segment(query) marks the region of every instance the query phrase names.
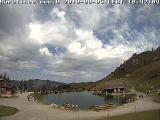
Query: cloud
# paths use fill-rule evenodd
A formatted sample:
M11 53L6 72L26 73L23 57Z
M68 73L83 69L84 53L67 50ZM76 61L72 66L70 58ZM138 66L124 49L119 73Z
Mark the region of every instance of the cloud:
M158 33L160 32L158 19L160 15L159 11L160 8L156 6L148 6L144 5L140 6L120 5L69 5L62 4L58 5L49 5L21 6L18 7L14 6L10 7L4 6L0 8L0 60L0 72L8 71L14 79L20 79L24 76L26 79L33 78L49 79L57 81L70 82L93 81L100 80L111 72L125 60L129 58L135 52L139 53L152 48L152 47L157 48L160 44L160 37ZM26 74L22 76L22 70Z
M88 5L90 6L86 5L76 5L72 6L70 9L69 7L69 11L71 11L72 14L71 15L73 14L77 16L76 17L75 19L74 16L69 17L72 18L70 19L74 21L75 25L84 29L88 30L92 30L96 29L99 25L100 23L101 25L101 20L105 17L107 10L106 10L104 5L90 5L92 6ZM69 15L70 13L70 12L68 13Z
M72 24L70 22L69 23L65 17L65 11L59 11L59 9L54 7L50 14L52 18L50 18L52 19L43 23L41 23L38 21L34 21L29 24L30 32L30 33L29 37L34 40L35 43L38 43L43 45L46 44L50 44L60 46L64 45L66 43L70 42L70 40L72 40L74 36L73 27L72 29Z
M48 49L47 47L42 47L44 48L40 48L39 51L41 55L50 56L52 56L52 54Z

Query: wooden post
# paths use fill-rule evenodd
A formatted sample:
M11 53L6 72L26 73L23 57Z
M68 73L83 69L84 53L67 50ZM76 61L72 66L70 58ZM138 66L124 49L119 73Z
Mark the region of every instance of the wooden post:
M160 118L160 109L159 111L159 120Z
M109 108L108 110L108 120L109 120Z
M78 120L79 120L79 110L77 110L78 116Z
M80 106L76 105L75 106L75 114L76 112L78 113L74 115L76 115L75 118L77 115L77 120L79 120L79 108L78 107Z
M47 110L47 120L48 120L48 114L49 110Z

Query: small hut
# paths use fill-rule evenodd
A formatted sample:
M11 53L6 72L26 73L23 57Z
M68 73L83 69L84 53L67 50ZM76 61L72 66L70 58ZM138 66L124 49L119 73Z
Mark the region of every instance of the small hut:
M0 96L3 97L11 97L13 93L13 88L11 84L6 80L1 78L0 81Z

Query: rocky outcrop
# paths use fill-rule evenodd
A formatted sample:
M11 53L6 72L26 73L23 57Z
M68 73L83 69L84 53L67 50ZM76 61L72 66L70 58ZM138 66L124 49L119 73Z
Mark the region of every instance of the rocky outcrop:
M131 58L130 58L122 64L113 72L105 78L102 80L107 79L117 78L125 77L126 75L131 73L141 67L152 62L157 61L155 60L160 60L160 47L159 47L155 50L148 51L138 54L134 53Z

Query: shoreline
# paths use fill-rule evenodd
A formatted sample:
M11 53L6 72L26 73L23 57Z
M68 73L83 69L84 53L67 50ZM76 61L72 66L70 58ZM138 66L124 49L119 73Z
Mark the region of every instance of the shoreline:
M15 107L19 109L19 112L16 114L12 116L4 117L1 118L1 120L46 120L46 118L49 120L71 120L75 119L82 120L96 120L107 116L107 110L97 112L88 110L86 111L82 110L74 111L64 109L54 108L53 108L49 105L45 105L36 101L27 101L27 95L30 93L22 93L24 94L19 94L19 97L10 99L11 98L0 99L0 103L4 105L9 105L7 106ZM151 110L160 109L160 103L154 103L149 96L145 96L145 98L135 101L135 102L123 105L109 111L109 116L114 116L126 114L135 112L135 105L136 107L136 112L148 111Z

